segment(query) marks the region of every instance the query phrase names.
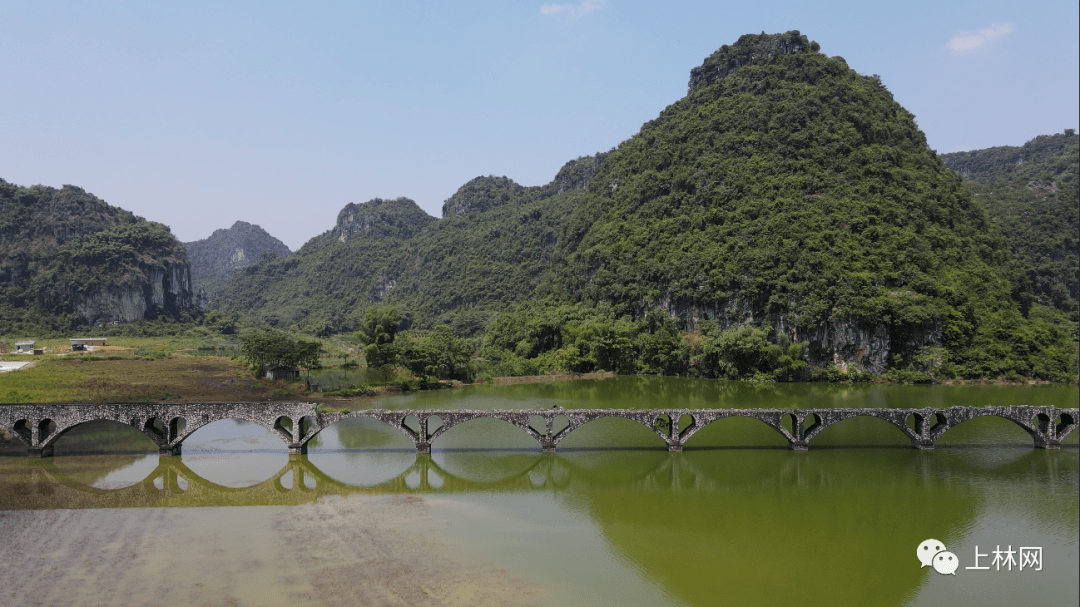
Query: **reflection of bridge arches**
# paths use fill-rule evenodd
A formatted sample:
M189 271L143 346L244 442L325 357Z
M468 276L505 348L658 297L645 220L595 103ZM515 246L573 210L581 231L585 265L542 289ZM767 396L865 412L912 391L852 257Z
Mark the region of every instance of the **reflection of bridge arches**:
M660 452L642 453L621 469L626 473L612 476L610 465L590 466L590 460L598 457L608 462L621 456L617 451L587 452L577 451L564 455L534 455L534 461L499 478L474 479L460 476L428 455L417 454L390 477L373 486L356 486L336 479L332 473L333 462L324 462L325 470L303 455L290 457L288 463L266 481L249 487L226 487L201 477L177 457L161 457L157 467L144 479L120 489L101 489L79 482L47 458L4 476L5 485L0 493L0 509L65 509L134 507L287 505L311 503L327 495L430 493L565 491L581 484L585 487L614 486L622 490L706 489L716 491L757 490L762 486L826 487L834 483L827 461L777 454L775 475L740 474L738 466L714 466L719 452L701 451L674 458ZM940 477L934 469L946 466L954 476L974 475L1002 480L1030 477L1033 460L1049 467L1049 483L1069 476L1066 472L1057 473L1057 458L1046 458L1030 452L1018 458L1008 458L992 468L970 457L922 458L912 452L911 457L923 468L922 477Z
M658 435L671 451L681 451L685 443L704 426L729 417L750 417L762 421L781 435L793 450L807 450L810 440L830 425L858 416L877 417L897 427L915 448L928 449L949 429L976 417L991 415L1008 419L1025 430L1037 447L1054 449L1077 427L1078 409L1060 409L1052 406L956 407L945 409L892 409L852 408L796 410L768 409L675 409L487 410L422 410L404 411L364 410L340 413L319 413L313 403L166 403L94 405L16 405L0 407L0 426L24 441L31 456L50 456L56 439L72 427L92 420L110 420L131 425L152 438L162 454L179 455L183 440L205 425L224 419L246 420L262 426L286 442L290 453L304 454L311 439L324 429L345 419L368 418L381 421L400 431L413 442L418 453L430 453L432 442L452 427L480 418L499 419L520 429L539 442L544 452L553 452L560 441L585 424L606 417L619 417L640 423Z
M0 509L110 508L115 507L288 505L314 502L321 496L334 495L439 492L466 493L497 489L515 491L564 489L571 476L567 464L550 456L536 456L536 461L525 469L495 481L480 482L455 476L425 455L416 454L413 462L391 478L375 486L354 486L334 479L304 456L291 457L288 464L266 481L252 486L239 488L222 486L200 476L183 463L180 458L162 457L159 464L147 477L132 485L118 489L101 489L75 481L48 459L28 469L29 481L15 484L24 488L0 498Z

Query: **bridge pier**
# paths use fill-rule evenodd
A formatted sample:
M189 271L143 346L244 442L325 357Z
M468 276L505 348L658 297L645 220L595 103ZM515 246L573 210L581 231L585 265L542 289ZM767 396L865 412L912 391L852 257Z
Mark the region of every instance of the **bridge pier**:
M789 446L791 450L803 452L808 451L808 440L789 440Z
M289 455L306 455L308 452L308 445L305 441L304 443L290 443L288 447L288 451Z
M41 447L28 447L28 456L31 458L41 458L52 457L54 453L54 449L52 445Z
M431 444L428 442L416 442L417 455L431 455Z
M166 445L159 445L159 457L163 456L166 457L180 457L182 448L180 443L172 446Z

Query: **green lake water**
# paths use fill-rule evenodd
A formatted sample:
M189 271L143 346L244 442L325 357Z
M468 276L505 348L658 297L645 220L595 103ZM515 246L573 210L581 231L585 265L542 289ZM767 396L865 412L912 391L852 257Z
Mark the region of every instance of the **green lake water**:
M948 431L932 452L912 449L899 431L880 419L857 418L832 426L811 441L809 452L793 452L775 431L754 419L732 417L696 433L682 453L668 453L655 433L626 419L602 419L579 428L559 444L558 454L542 454L536 441L504 422L481 419L450 429L434 443L431 456L416 456L411 442L395 430L370 420L349 420L323 431L305 457L289 457L281 440L251 422L222 421L200 429L186 441L180 459L128 452L153 445L134 430L106 423L63 438L52 461L35 462L13 455L0 458L0 509L16 515L65 508L76 518L95 511L184 508L233 513L278 507L284 514L315 504L393 495L423 499L442 547L427 558L496 564L510 578L527 580L536 590L534 603L549 605L1024 605L1074 605L1080 602L1080 461L1075 432L1058 452L1033 448L1030 436L1009 421L980 417ZM689 408L934 407L1008 405L1077 406L1080 390L1074 386L848 386L809 384L761 384L684 379L621 377L513 386L479 386L382 398L374 407L412 409ZM928 537L941 541L961 562L954 576L921 567L915 549ZM972 570L968 566L989 566L998 548L1041 547L1041 568ZM97 435L113 454L84 454ZM6 538L17 537L0 517L0 555ZM222 533L243 534L243 519Z

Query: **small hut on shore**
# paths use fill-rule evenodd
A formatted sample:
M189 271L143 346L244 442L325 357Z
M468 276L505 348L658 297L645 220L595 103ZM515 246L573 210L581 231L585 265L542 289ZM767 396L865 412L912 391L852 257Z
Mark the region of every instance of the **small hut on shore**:
M104 347L108 338L100 337L98 338L70 338L69 340L70 346L72 351L91 351L96 347Z

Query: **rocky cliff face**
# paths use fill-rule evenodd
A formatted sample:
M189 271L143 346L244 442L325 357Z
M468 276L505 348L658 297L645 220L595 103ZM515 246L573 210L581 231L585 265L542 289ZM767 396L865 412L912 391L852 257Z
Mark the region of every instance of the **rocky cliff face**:
M164 314L176 317L194 306L190 268L184 249L166 226L132 215L72 185L58 189L42 186L24 188L0 180L0 282L6 286L0 292L0 333L20 328L48 327L64 330L83 324L123 323Z
M516 196L524 192L525 188L507 177L484 176L474 178L459 188L456 193L445 201L442 210L442 217L448 217L458 215L481 213L510 202Z
M400 197L392 200L376 198L362 204L350 203L344 207L338 216L335 226L331 232L332 236L342 242L355 238L379 239L388 237L409 238L437 219L428 215L411 199Z
M285 244L265 231L260 226L237 220L230 228L216 230L209 238L184 244L191 265L192 287L196 293L199 306L204 309L210 301L218 295L230 276L244 267L256 262L262 255L271 255L279 257L288 256L291 252Z
M938 322L900 335L892 335L888 326L854 318L836 318L817 323L808 329L800 329L797 319L785 314L767 314L763 317L756 313L751 301L735 297L721 304L705 306L698 302L674 300L669 295L660 301L658 307L672 317L680 319L691 329L697 328L702 320L711 319L716 321L722 329L728 330L746 326L756 326L763 322L774 329L776 336L785 335L793 342L808 342L807 360L814 368L834 365L844 372L857 370L880 375L889 368L889 357L897 352L910 353L927 346L939 345L942 335L942 325Z
M131 284L114 285L80 297L75 302L76 311L90 324L124 323L155 316L159 312L179 311L192 308L195 302L191 282L191 271L186 263L170 263L163 265L143 268L143 279Z

